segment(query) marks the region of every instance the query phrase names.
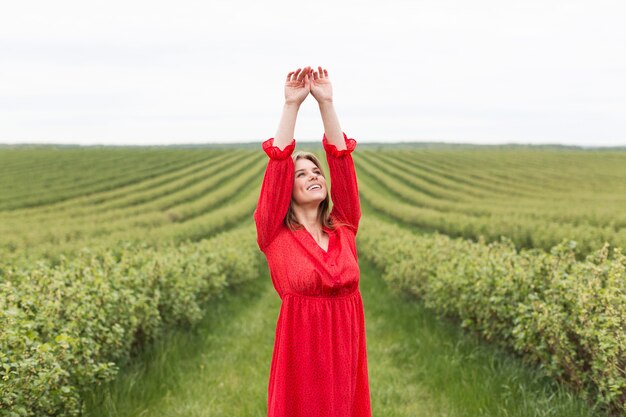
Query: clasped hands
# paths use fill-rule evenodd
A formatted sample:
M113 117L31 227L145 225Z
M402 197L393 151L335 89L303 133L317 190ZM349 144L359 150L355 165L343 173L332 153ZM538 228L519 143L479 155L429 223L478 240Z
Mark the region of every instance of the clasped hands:
M285 99L287 104L294 104L299 105L305 100L310 92L320 104L326 102L332 102L332 86L328 76L328 71L319 66L317 71L312 70L310 66L298 69L288 73L285 85Z

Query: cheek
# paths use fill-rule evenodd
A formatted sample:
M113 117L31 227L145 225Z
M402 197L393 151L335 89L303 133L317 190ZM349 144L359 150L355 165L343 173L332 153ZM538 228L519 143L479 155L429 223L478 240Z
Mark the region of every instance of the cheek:
M299 181L297 178L294 182L293 186L293 190L292 192L293 194L302 193L301 189L303 184L302 185L302 181Z

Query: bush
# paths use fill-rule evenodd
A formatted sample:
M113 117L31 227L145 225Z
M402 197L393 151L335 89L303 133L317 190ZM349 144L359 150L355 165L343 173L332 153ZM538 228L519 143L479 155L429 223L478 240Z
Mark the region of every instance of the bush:
M128 359L134 349L158 337L165 327L177 325L192 326L203 317L203 303L220 296L226 287L257 278L261 259L256 242L254 228L249 227L236 231L224 233L212 239L178 246L166 244L157 249L142 245L121 245L96 254L85 250L74 259L65 259L55 265L38 264L30 270L5 265L0 271L0 328L0 414L14 416L79 415L81 411L80 393L86 388L115 378L120 363Z
M527 363L539 364L552 377L580 391L588 401L598 403L612 413L626 414L626 258L617 247L610 258L608 244L586 257L584 261L576 261L577 242L564 240L547 252L534 249L517 251L512 241L505 237L489 244L460 239L453 239L439 234L418 236L397 226L369 218L363 219L359 239L360 253L384 270L384 278L394 290L409 293L439 314L459 319L463 327L480 334L487 340L519 353Z

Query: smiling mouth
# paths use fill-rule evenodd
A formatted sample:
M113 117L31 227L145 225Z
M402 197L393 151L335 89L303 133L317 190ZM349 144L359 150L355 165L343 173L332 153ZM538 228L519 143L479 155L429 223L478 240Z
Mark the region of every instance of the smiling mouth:
M308 188L307 187L307 191L319 191L323 188L321 186L316 184L317 185L313 185Z

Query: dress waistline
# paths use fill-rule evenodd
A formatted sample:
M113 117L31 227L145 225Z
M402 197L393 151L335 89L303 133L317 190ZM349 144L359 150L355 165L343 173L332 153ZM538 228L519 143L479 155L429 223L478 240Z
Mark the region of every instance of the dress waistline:
M282 298L284 301L284 298L288 296L292 296L302 298L320 300L329 300L342 299L355 296L355 295L359 293L359 288L357 287L354 291L348 294L333 296L332 295L326 296L313 296L303 295L295 293L285 293Z

